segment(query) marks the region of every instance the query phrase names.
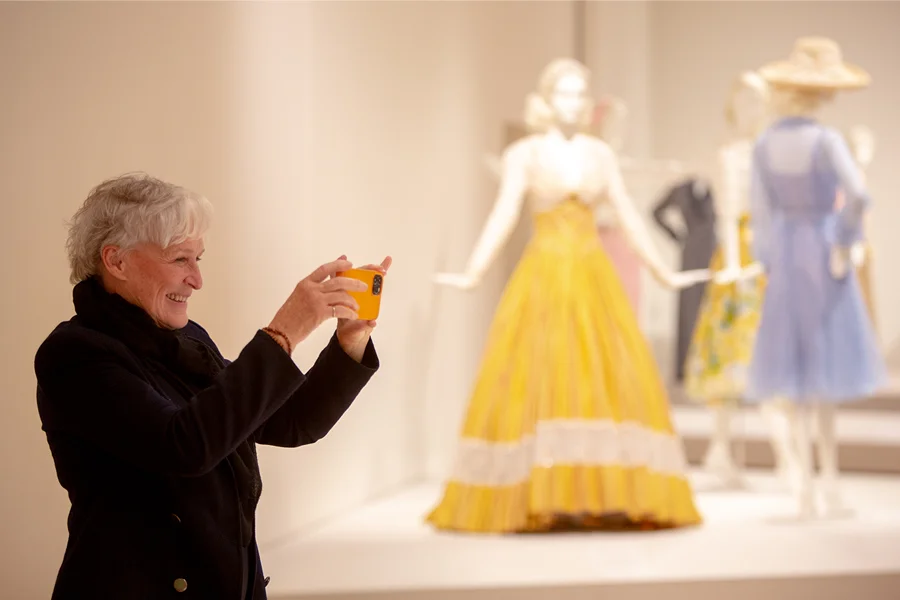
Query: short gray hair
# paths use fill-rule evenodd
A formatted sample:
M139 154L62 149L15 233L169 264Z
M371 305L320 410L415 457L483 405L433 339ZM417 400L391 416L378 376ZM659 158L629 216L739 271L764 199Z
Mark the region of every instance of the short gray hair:
M202 237L211 225L212 205L205 197L187 189L138 172L125 174L105 181L93 188L70 222L66 247L71 270L70 279L72 283L77 283L99 273L102 247L115 244L126 251L141 243L155 243L164 248L187 240Z

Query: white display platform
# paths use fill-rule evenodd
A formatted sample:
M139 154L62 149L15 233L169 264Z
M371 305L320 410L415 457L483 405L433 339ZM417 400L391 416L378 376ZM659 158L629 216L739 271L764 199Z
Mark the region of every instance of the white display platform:
M895 375L893 384L877 396L860 402L844 405L837 411L836 430L840 446L839 459L842 470L849 472L882 473L900 475L900 379ZM769 429L758 407L744 405L733 414L732 431L735 448L748 466L767 469L774 466ZM678 397L675 391L672 411L674 426L683 439L689 461L693 464L702 464L714 426L714 414L706 407Z
M504 600L514 598L633 600L648 598L718 600L801 598L887 600L900 598L900 477L847 475L844 480L847 502L856 508L856 516L838 520L798 523L791 520L794 504L771 475L760 473L748 475L748 490L718 491L706 474L693 474L699 507L707 521L701 527L663 532L573 533L501 536L438 533L421 520L442 492L439 484L419 485L346 515L277 548L263 548L264 565L271 580L268 590L271 600L376 598L446 600L459 598Z
M900 410L839 410L836 417L835 428L840 445L863 444L890 448L897 452L897 458L900 459ZM682 437L707 437L712 433L714 422L714 414L704 406L682 406L672 408L673 425ZM767 425L760 411L755 408L743 407L735 411L732 421L732 432L736 439L756 439L768 442L771 436Z

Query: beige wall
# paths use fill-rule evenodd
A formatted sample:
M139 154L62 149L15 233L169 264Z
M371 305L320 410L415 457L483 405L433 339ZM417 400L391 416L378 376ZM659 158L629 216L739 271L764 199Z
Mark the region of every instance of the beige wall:
M265 482L259 533L265 549L287 533L424 474L429 449L448 447L453 442L486 324L502 283L502 264L480 291L469 294L437 290L428 280L432 271L462 268L492 201L493 185L480 157L501 144L505 121L518 116L523 96L546 61L568 50L571 31L570 6L560 3L253 3L0 4L0 192L6 217L0 221L0 247L7 290L2 299L2 450L6 460L0 522L6 550L0 564L4 598L46 598L64 548L67 499L57 484L34 404L33 352L46 334L72 311L64 252L65 223L91 186L106 176L133 169L145 169L209 194L217 209L217 221L204 262L205 289L192 300L191 315L205 324L226 353L233 356L256 328L266 323L298 278L344 251L359 262L395 256L377 339L384 367L337 429L319 445L298 451L268 449L261 453ZM324 331L297 352L298 363L308 367L328 333Z
M0 3L0 198L4 215L0 222L0 252L4 257L1 275L6 286L0 300L2 387L0 450L4 458L0 521L4 548L0 563L3 597L19 599L47 598L65 546L67 499L57 481L37 415L32 361L36 347L57 323L71 316L71 295L64 249L65 223L93 184L105 177L126 170L145 169L207 192L224 212L220 219L227 222L227 205L236 201L232 176L238 165L230 124L235 112L228 65L221 58L232 44L230 13L212 6ZM235 306L228 294L219 240L210 246L206 288L191 311L211 324L219 339L227 329L226 317Z

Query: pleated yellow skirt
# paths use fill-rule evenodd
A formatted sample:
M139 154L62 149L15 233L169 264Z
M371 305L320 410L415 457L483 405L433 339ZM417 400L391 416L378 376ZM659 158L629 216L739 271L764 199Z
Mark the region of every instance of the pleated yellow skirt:
M723 403L736 403L742 399L745 391L764 297L766 281L764 275L756 278L725 284L709 283L705 290L685 362L684 391L690 399L712 405ZM740 217L738 225L740 265L745 268L754 262L751 252L752 236L749 213ZM720 245L711 259L710 268L713 272L723 269L725 261L723 249Z
M426 518L437 529L473 532L524 532L571 528L667 528L701 523L687 476L683 447L671 424L667 395L657 368L620 280L597 235L592 210L576 198L568 198L552 210L535 215L535 232L505 289L489 331L480 370L466 414L452 471L440 502Z

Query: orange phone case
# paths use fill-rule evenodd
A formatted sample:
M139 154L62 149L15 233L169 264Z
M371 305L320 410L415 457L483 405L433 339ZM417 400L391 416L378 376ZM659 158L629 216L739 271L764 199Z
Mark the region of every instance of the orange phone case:
M363 292L348 292L359 304L358 318L364 320L374 320L379 316L381 299L383 291L385 276L378 271L365 269L349 269L351 270L337 273L337 276L353 278L364 282L368 285L368 289Z

